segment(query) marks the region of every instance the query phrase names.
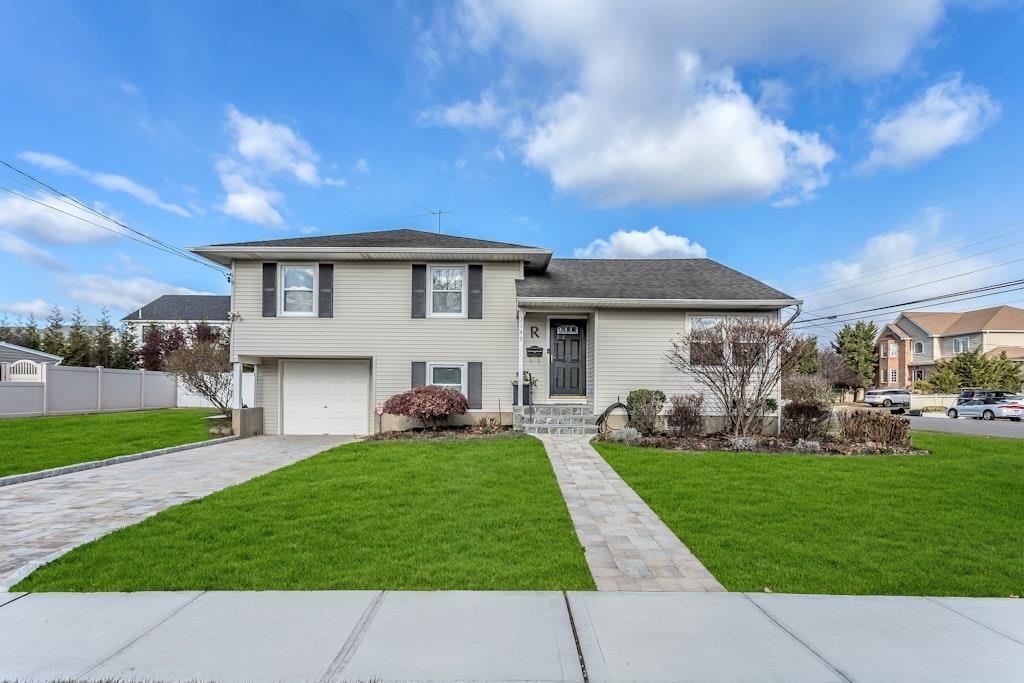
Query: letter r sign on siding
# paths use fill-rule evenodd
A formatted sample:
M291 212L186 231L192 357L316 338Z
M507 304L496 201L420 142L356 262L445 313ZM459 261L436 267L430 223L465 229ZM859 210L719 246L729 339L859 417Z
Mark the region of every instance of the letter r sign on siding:
M539 326L530 326L530 338L538 338L540 337L539 332Z

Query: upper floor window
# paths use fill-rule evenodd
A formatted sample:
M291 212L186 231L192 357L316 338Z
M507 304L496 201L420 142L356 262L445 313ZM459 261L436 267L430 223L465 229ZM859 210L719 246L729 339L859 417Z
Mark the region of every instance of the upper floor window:
M969 337L961 337L953 339L953 347L954 353L958 353L965 352L970 350L970 341Z
M316 300L314 283L316 279L316 264L308 265L281 265L280 270L280 288L279 311L281 315L316 316Z
M924 350L924 344L920 341L916 341L914 344L914 354L923 354Z
M889 346L887 342L883 342L881 345L880 353L881 357L885 358L886 357L888 356L888 348Z
M466 317L466 297L467 293L466 280L466 266L441 265L429 267L429 279L430 295L428 299L428 315L432 317Z
M889 345L889 357L896 357L898 354L898 350L896 342L889 342L888 347Z

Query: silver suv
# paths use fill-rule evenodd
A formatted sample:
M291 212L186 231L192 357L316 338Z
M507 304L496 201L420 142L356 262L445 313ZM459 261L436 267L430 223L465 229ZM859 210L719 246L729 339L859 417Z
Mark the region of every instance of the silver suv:
M904 389L892 389L890 390L874 390L866 392L865 401L868 405L876 406L891 407L895 405L909 407L911 402L911 396L908 390Z

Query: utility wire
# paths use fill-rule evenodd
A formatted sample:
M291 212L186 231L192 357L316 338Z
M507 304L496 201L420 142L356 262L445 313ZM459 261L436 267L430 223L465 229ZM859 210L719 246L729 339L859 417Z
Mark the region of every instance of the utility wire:
M191 261L214 269L223 273L223 269L206 262L190 254L185 255L156 243L135 236L131 234L127 234L52 205L31 197L9 188L0 185L0 189L26 200L84 222L111 233L120 237L124 237L139 243L178 257L186 258Z
M968 237L950 241L936 246L909 257L881 266L877 266L861 272L856 279L863 275L879 272L883 272L903 264L918 262L921 257L946 248L955 244L970 242L974 245L984 243L1001 237L999 236L980 241L975 238L1000 231L1006 228L1016 226L1024 223L1024 219L1019 219L981 232L975 233ZM841 284L847 281L840 278L834 278L822 282L799 294L801 296L816 291L823 286L831 284ZM1013 234L1024 229L1012 231L1006 234ZM944 253L956 253L955 249ZM930 257L924 260L929 260L934 257Z
M66 204L70 203L102 219L110 222L136 235L143 239L136 239L127 234L121 233L99 225L79 216L62 210L49 204L31 198L6 188L1 188L21 197L70 216L105 229L113 233L126 237L168 253L208 267L227 276L226 270L219 266L210 263L197 257L192 253L138 230L87 205L76 198L67 194L4 160L0 159L0 164L27 178L50 191L46 192L35 187L31 188ZM5 175L3 176L29 187L26 183Z

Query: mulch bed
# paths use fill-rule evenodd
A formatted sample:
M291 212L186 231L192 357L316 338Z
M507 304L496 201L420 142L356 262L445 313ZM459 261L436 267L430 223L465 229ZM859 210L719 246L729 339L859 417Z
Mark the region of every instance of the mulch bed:
M798 453L829 455L928 455L929 451L913 448L894 447L871 443L840 442L829 438L818 442L798 442L788 438L773 436L760 436L756 438L756 445L750 448L735 448L731 435L719 434L713 434L700 437L679 437L667 435L644 437L638 442L625 445L654 448L676 451L734 451L773 454ZM613 439L601 436L598 440L614 443ZM817 443L819 448L813 447Z
M407 441L411 440L422 441L456 440L493 437L497 435L512 433L512 426L503 426L497 429L482 430L473 424L465 426L444 426L433 430L420 427L399 431L390 431L370 435L364 438L365 441L391 441L398 440Z

